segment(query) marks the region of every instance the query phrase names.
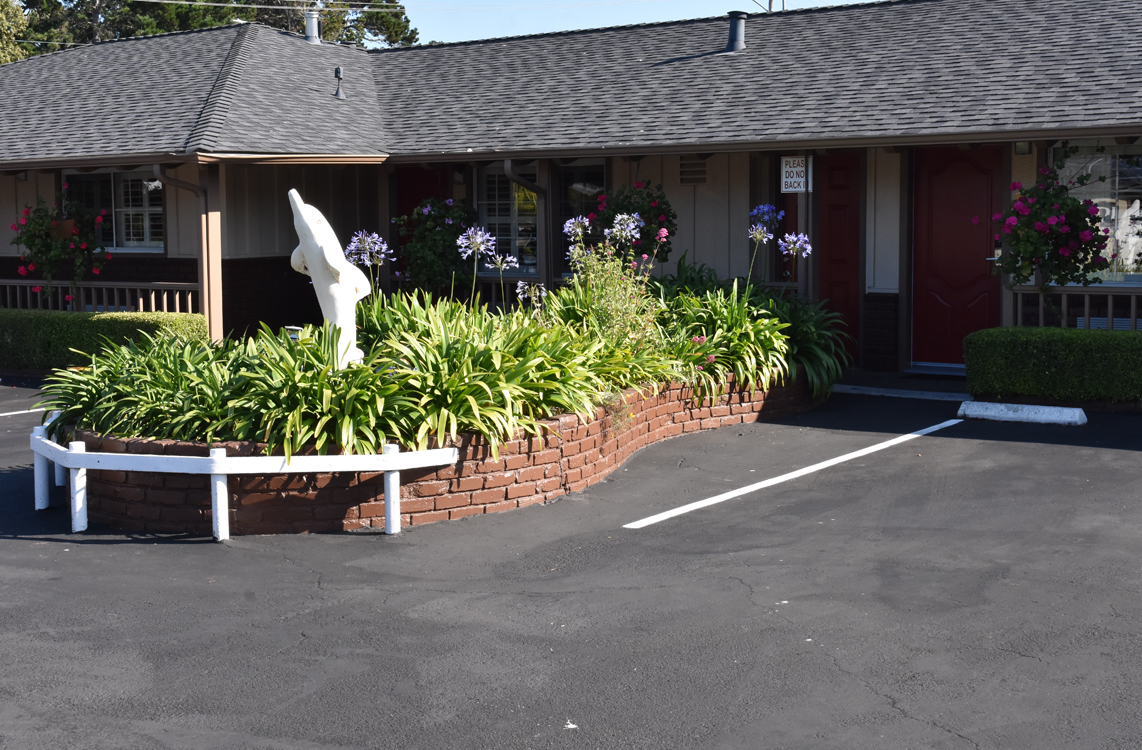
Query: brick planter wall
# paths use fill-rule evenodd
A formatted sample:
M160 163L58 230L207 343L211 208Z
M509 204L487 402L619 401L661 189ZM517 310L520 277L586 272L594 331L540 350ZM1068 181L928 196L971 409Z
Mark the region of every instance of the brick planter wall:
M405 471L401 473L402 525L408 526L512 509L549 501L599 482L640 448L681 434L748 422L782 418L819 404L823 399L811 399L803 378L793 385L775 387L765 393L731 392L714 405L695 405L689 388L674 384L652 397L629 392L617 418L602 408L587 422L572 414L545 420L546 434L501 444L497 460L482 439L471 435L458 441L461 461L438 470ZM229 477L231 534L265 534L352 530L384 526L383 474L377 473L338 473ZM206 476L91 470L88 475L89 520L127 531L211 535L211 500ZM90 451L208 456L208 445L178 441L104 437L81 430L76 435ZM232 456L255 455L265 448L257 443L216 443Z

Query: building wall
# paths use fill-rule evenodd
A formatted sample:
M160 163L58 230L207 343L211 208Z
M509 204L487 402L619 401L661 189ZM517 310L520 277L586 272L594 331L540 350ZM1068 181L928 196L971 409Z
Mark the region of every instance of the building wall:
M672 244L670 260L659 267L659 273L674 273L678 259L685 252L688 263L702 263L712 268L722 277L745 276L749 269L750 154L746 153L712 155L706 159L706 183L698 185L683 185L680 180L680 155L647 156L638 161L628 161L618 158L611 159L610 172L611 189L641 181L656 185L660 183L677 216L678 230Z
M387 228L380 225L381 211L382 174L378 165L268 165L225 164L223 168L222 185L223 216L222 225L224 259L289 256L298 243L287 193L296 188L304 201L321 209L344 247L355 232L363 229L384 234Z
M903 171L902 154L890 152L881 148L872 148L867 151L865 230L865 272L860 365L866 369L880 371L894 371L898 369L900 357L901 305L900 292L902 267L905 260L902 255L908 245L903 236L904 193L902 189Z

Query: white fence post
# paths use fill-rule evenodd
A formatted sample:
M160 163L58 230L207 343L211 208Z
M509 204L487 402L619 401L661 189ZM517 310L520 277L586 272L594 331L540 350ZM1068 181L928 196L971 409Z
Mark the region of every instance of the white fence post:
M48 459L37 451L34 455L34 475L35 509L41 510L49 508L49 492ZM32 430L33 437L46 438L46 426L36 426Z
M66 482L65 467L58 462L53 462L54 466L54 482L56 487L60 487L64 486ZM54 422L59 416L60 412L56 410L49 413L44 425L46 427ZM46 434L43 436L46 438Z
M72 468L71 473L71 504L72 532L74 533L87 530L88 518L86 476L86 468ZM85 443L78 441L69 443L69 450L73 453L85 453Z
M385 534L399 534L401 530L400 503L400 473L396 471L385 471L384 476L385 506ZM386 444L383 449L383 455L397 455L400 451L399 445L393 444Z
M229 521L229 507L228 474L211 474L210 479L212 502L213 534L216 541L225 541L230 538ZM210 458L221 459L226 457L226 449L222 448L210 449Z

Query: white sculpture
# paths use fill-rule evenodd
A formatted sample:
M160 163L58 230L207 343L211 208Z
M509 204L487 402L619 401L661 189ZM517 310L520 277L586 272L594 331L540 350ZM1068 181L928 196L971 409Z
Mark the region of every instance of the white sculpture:
M363 353L356 345L356 303L371 292L370 282L363 272L348 261L334 232L319 210L312 206L304 203L296 190L291 189L288 194L294 217L294 225L301 242L290 258L294 269L311 277L323 315L332 325L340 329L338 368L344 368L350 362L363 360Z

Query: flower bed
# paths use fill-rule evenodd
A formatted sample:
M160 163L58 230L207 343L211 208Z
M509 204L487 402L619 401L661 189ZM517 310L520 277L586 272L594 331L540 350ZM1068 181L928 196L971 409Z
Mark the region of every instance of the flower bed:
M630 390L624 394L625 408L597 409L590 422L569 414L543 421L546 435L501 443L497 460L486 442L478 436L460 436L461 462L438 470L402 472L402 525L409 526L518 508L551 501L602 480L639 449L677 435L747 422L782 418L819 404L826 396L813 398L805 377L794 382L754 394L732 390L712 405L695 405L690 388L675 384L649 397ZM383 475L370 472L308 475L230 476L231 530L234 535L320 532L384 527ZM206 476L91 471L88 480L89 519L129 532L211 534L210 493ZM208 444L182 441L103 437L82 429L76 436L92 451L207 456ZM264 446L252 442L216 443L231 455L256 455Z

